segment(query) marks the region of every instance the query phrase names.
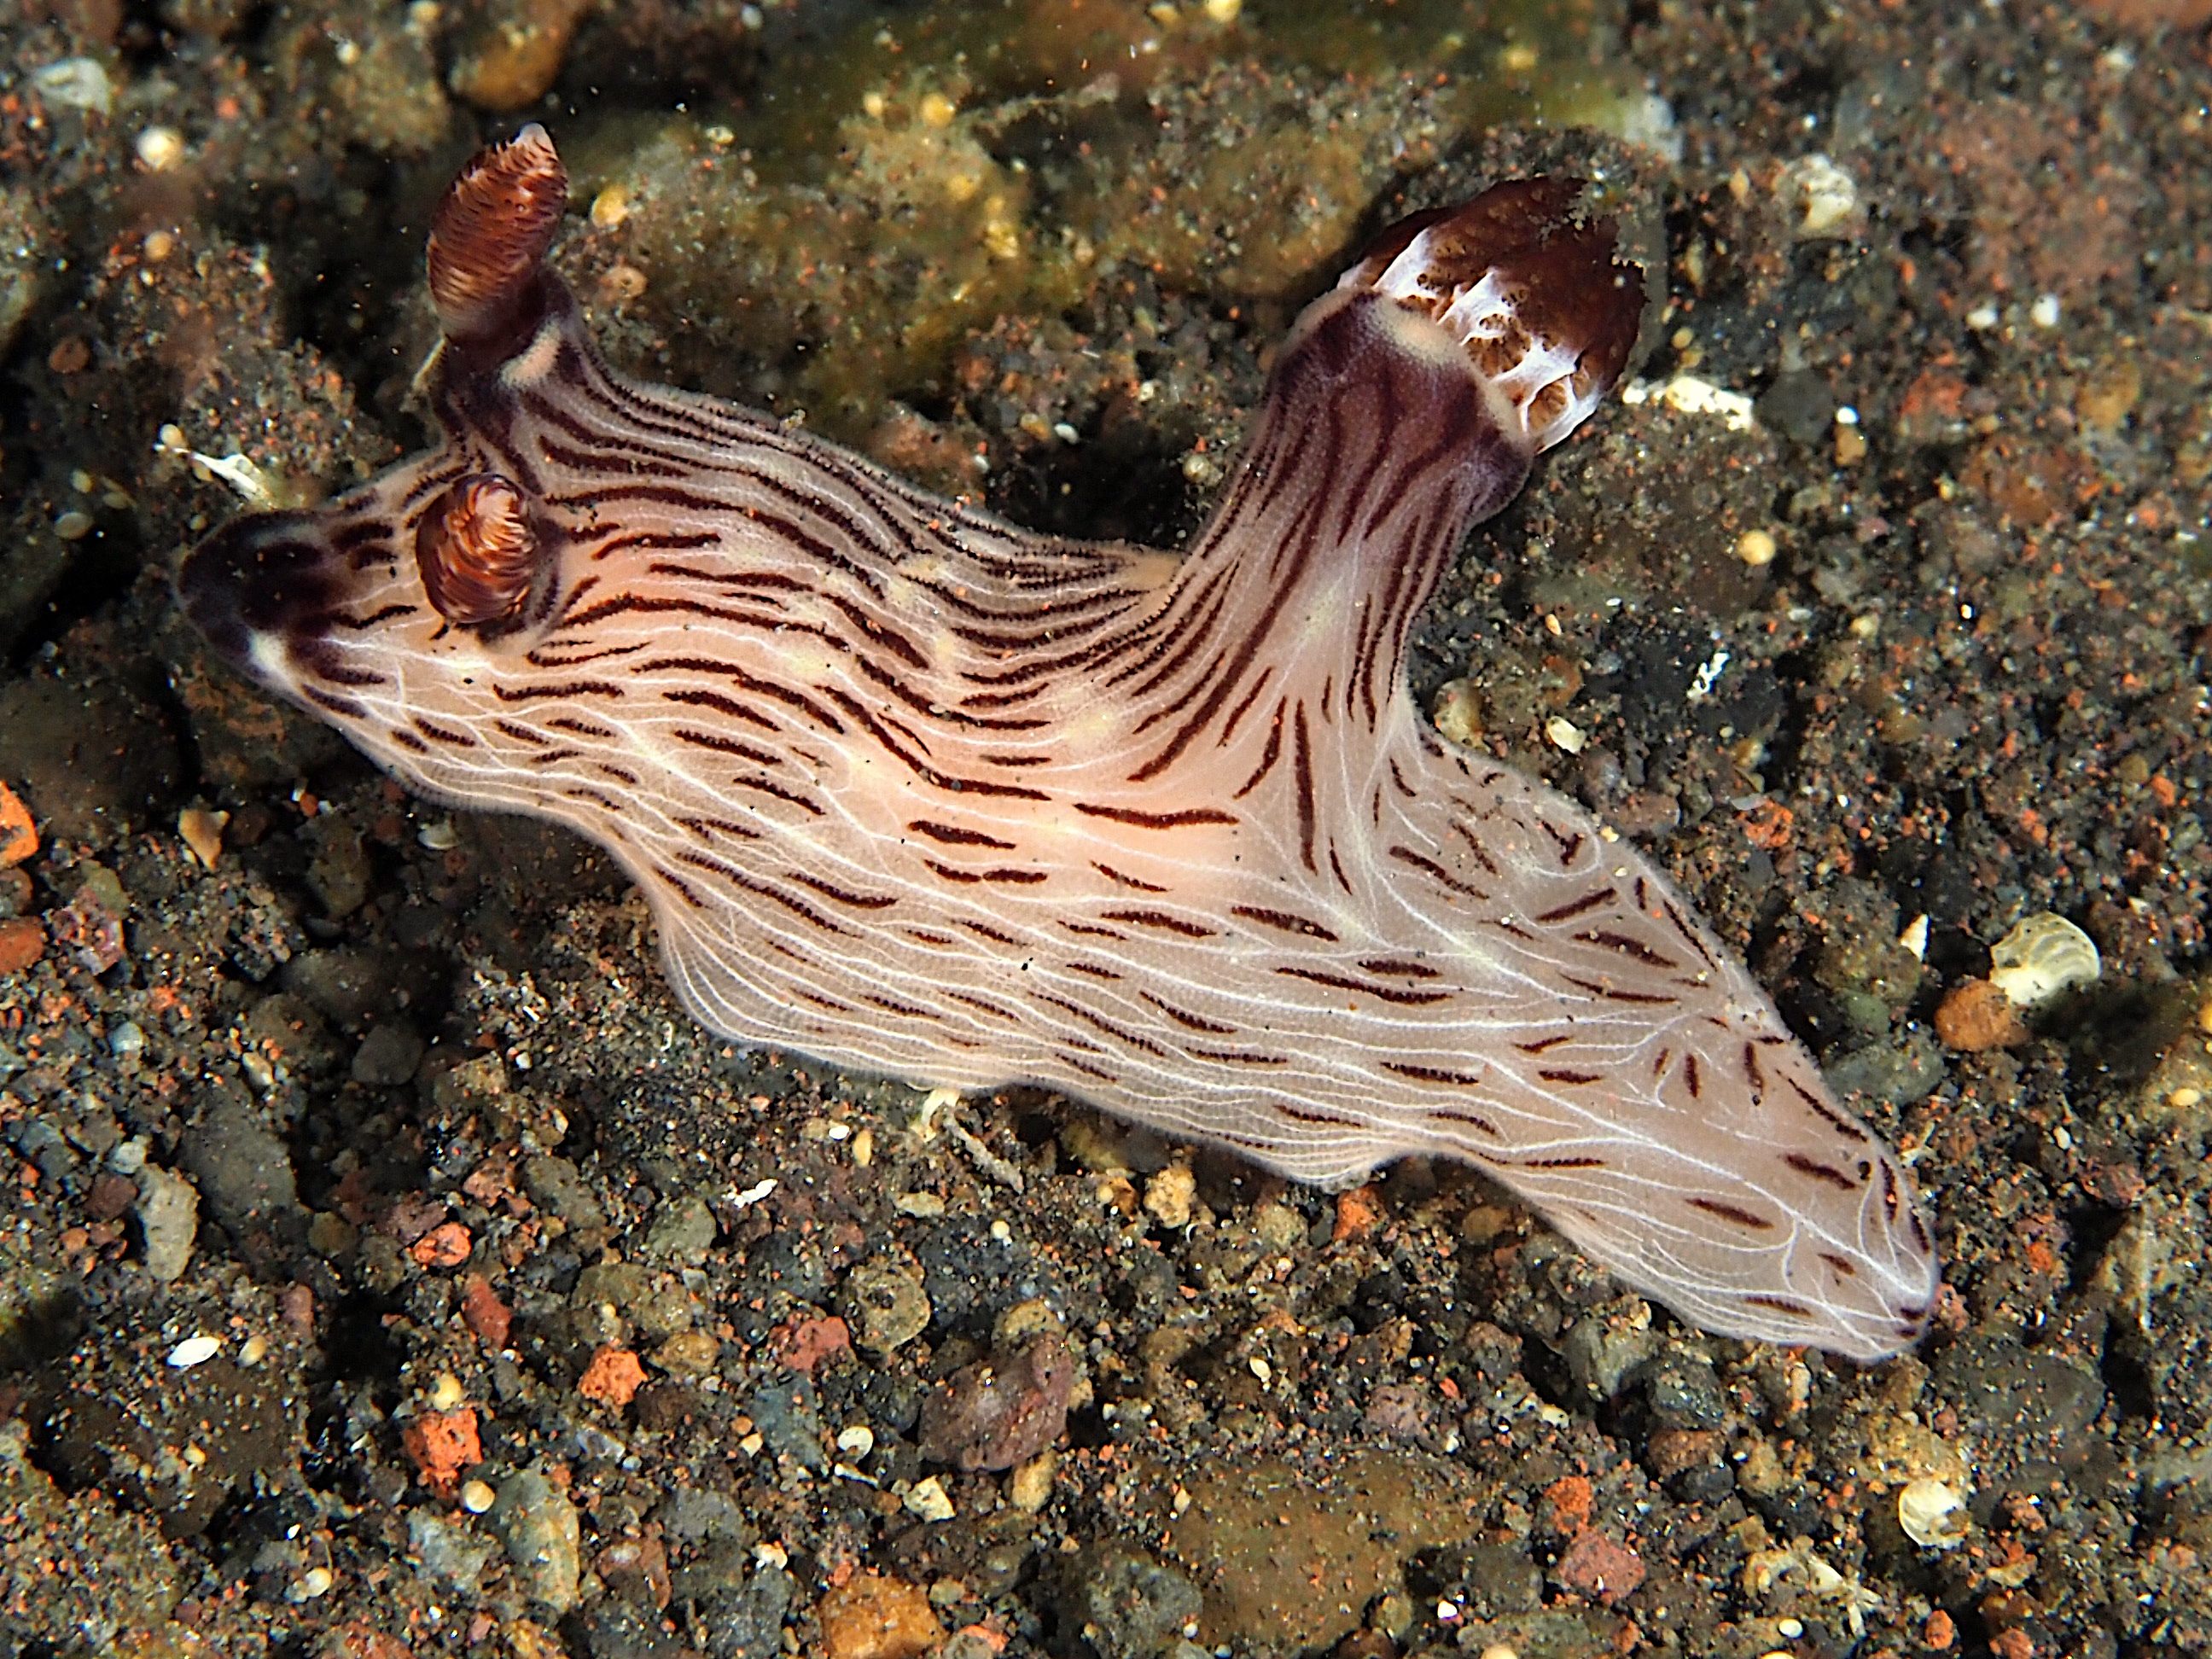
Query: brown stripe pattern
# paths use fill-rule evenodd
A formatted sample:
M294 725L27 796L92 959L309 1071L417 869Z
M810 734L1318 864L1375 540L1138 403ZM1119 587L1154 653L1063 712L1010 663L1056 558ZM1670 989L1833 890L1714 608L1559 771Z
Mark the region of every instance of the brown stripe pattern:
M1916 1338L1932 1301L1936 1265L1908 1176L1841 1107L1759 989L1639 856L1553 791L1442 741L1419 720L1403 683L1407 632L1468 530L1519 489L1537 447L1617 374L1643 289L1612 262L1610 227L1549 231L1575 191L1528 180L1399 234L1298 321L1215 520L1184 556L1039 537L924 492L848 453L730 404L621 379L603 364L558 277L541 265L502 303L500 273L464 282L468 315L429 380L445 444L317 511L241 519L185 562L179 596L215 645L270 689L312 708L399 777L438 798L561 821L609 848L653 902L670 980L692 1014L720 1034L917 1083L980 1089L1028 1079L1170 1132L1224 1143L1298 1179L1340 1183L1412 1152L1465 1158L1492 1172L1628 1280L1704 1328L1875 1357ZM441 617L417 567L453 538L422 531L459 480L500 479L536 562L483 562L507 605ZM466 224L447 224L440 252L451 283L469 276ZM533 128L510 145L541 170L552 146Z

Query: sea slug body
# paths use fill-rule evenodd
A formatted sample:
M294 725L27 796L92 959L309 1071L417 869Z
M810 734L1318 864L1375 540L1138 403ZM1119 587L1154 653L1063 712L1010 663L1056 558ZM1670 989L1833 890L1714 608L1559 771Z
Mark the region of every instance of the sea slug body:
M1615 259L1611 223L1577 218L1574 180L1521 179L1399 226L1297 321L1213 521L1185 556L1040 537L928 495L840 450L733 406L615 375L545 258L568 194L552 142L535 125L473 160L436 216L428 263L446 337L427 380L444 443L319 509L241 517L189 554L177 580L182 605L221 654L332 724L413 788L447 803L554 818L607 846L652 900L671 981L702 1024L852 1068L970 1089L1028 1079L1314 1182L1344 1182L1407 1152L1464 1158L1495 1176L1625 1279L1705 1329L1880 1358L1924 1329L1938 1278L1932 1235L1900 1161L1838 1103L1764 995L1644 860L1554 791L1439 738L1416 713L1401 672L1407 629L1468 530L1518 491L1535 455L1586 418L1623 368L1641 309L1641 276Z

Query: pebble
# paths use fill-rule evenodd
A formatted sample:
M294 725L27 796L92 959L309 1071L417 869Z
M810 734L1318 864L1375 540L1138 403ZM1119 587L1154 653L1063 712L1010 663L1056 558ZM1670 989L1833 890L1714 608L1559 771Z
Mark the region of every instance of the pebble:
M185 141L175 128L157 125L143 130L135 142L136 152L142 165L149 172L157 173L171 171L181 163L185 155Z
M928 1327L933 1311L920 1271L902 1261L878 1257L860 1264L848 1273L843 1288L846 1310L858 1323L860 1346L886 1356L918 1336Z
M1188 1164L1178 1161L1152 1177L1146 1183L1142 1201L1146 1211L1170 1230L1179 1230L1189 1224L1196 1185L1195 1177Z
M942 1522L953 1519L957 1510L939 1477L932 1476L917 1482L906 1493L902 1501L907 1510L926 1522Z
M20 973L35 964L44 954L46 941L45 927L37 917L20 916L0 921L0 975Z
M825 1593L817 1609L823 1659L919 1659L942 1641L945 1633L924 1589L900 1580L870 1572L860 1572Z
M1638 1554L1598 1531L1583 1532L1561 1557L1554 1570L1559 1583L1571 1590L1612 1603L1632 1594L1644 1582L1645 1568Z
M1965 982L1947 992L1934 1017L1935 1028L1939 1039L1951 1049L1971 1053L2011 1046L2027 1040L2029 1033L2013 1000L1999 987L1986 980L1974 979Z
M1072 1565L1066 1581L1065 1613L1070 1624L1081 1629L1102 1659L1146 1659L1167 1653L1185 1628L1201 1616L1204 1597L1191 1579L1133 1545L1115 1540L1087 1549Z
M149 1164L134 1173L139 1192L135 1207L144 1238L144 1265L149 1274L161 1283L173 1283L181 1277L190 1260L197 1232L198 1190L187 1179Z
M1015 1468L1008 1486L1008 1500L1018 1512L1030 1514L1040 1512L1051 1498L1057 1466L1057 1455L1048 1449Z
M33 819L19 797L3 783L0 783L0 867L14 866L27 861L38 851L40 842Z
M531 1598L564 1615L577 1600L580 1571L580 1524L575 1507L544 1474L532 1468L511 1476L500 1485L488 1518L508 1553L518 1587Z
M661 1370L674 1377L694 1380L711 1375L716 1370L720 1356L720 1344L715 1337L706 1332L695 1330L678 1333L666 1339L651 1355L654 1364Z
M357 1049L349 1069L351 1080L366 1087L398 1087L412 1080L426 1049L423 1042L410 1024L403 1021L389 1021L373 1026Z
M713 1247L718 1230L712 1210L706 1200L695 1194L684 1194L664 1201L656 1212L645 1239L646 1254L688 1267L700 1267Z
M1060 1335L1048 1332L1016 1353L998 1352L962 1369L923 1401L920 1422L920 1443L923 1456L967 1472L1012 1469L1054 1445L1064 1431L1076 1374L1074 1356Z

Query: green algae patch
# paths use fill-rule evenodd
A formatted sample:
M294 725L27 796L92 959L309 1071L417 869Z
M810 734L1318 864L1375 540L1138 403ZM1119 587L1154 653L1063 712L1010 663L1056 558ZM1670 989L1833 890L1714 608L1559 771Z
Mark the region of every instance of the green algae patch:
M617 356L639 372L801 410L823 432L859 442L894 416L896 399L934 408L959 395L963 347L1005 316L1072 314L1115 277L1133 276L1231 311L1250 301L1285 312L1318 290L1388 211L1394 187L1501 122L1635 128L1648 101L1611 62L1612 38L1587 6L1402 6L1382 21L1319 6L1252 7L1224 22L1201 7L1048 0L1043 5L927 5L793 49L745 104L650 121L621 115L568 145L592 233L562 255Z
M1477 1533L1482 1487L1463 1468L1442 1459L1409 1452L1374 1452L1316 1473L1277 1461L1219 1469L1185 1486L1190 1503L1164 1531L1164 1552L1198 1581L1206 1596L1199 1640L1208 1646L1253 1630L1275 1632L1284 1651L1330 1645L1359 1627L1366 1609L1378 1598L1403 1589L1405 1563L1424 1551L1465 1544Z

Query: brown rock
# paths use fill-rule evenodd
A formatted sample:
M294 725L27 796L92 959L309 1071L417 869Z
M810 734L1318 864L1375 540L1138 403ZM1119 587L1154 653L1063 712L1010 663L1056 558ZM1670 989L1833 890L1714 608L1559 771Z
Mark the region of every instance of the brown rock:
M921 1588L866 1571L829 1590L817 1607L823 1651L828 1659L918 1659L942 1639L945 1633Z
M470 1330L487 1346L495 1350L506 1347L514 1315L483 1277L471 1275L464 1282L461 1309L462 1317Z
M921 1449L924 1456L966 1472L1006 1470L1053 1445L1065 1431L1068 1401L1075 1376L1074 1359L1062 1337L1047 1333L1013 1355L996 1354L963 1369L923 1403L921 1421Z
M2026 1041L2030 1033L2005 992L1986 980L1972 980L1957 986L1946 994L1936 1014L1934 1023L1938 1037L1948 1047L1965 1053L2010 1046Z
M1722 1435L1711 1431L1668 1429L1654 1434L1650 1442L1647 1462L1653 1474L1664 1480L1685 1471L1718 1462L1726 1442Z
M0 921L0 975L21 972L34 964L43 954L46 939L43 924L35 917L17 917Z
M1638 1554L1599 1532L1591 1531L1581 1535L1560 1559L1554 1571L1559 1583L1574 1592L1611 1603L1632 1593L1643 1582L1646 1571Z

